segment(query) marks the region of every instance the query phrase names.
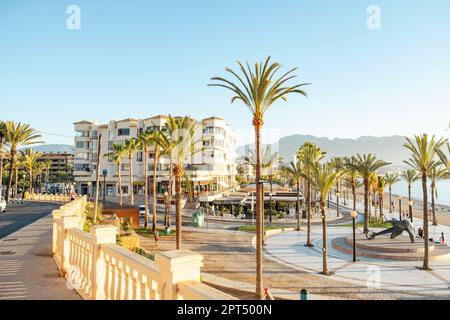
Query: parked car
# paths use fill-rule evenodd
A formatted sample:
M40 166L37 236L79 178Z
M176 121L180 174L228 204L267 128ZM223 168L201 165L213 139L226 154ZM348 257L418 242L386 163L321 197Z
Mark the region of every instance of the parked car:
M1 197L0 200L0 213L4 212L6 211L6 207L7 205L5 200L4 197Z
M141 217L145 217L145 207L144 205L140 205L139 208L139 213Z

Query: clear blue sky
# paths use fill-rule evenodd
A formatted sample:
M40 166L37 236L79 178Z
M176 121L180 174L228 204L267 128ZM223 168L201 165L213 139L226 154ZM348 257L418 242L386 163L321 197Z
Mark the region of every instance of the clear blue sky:
M355 138L364 135L410 134L425 131L443 135L450 118L450 2L446 0L382 0L277 0L105 1L98 0L44 1L2 0L0 4L0 118L26 122L43 131L72 135L74 121L85 119L101 121L131 117L145 117L158 114L186 114L199 118L214 115L224 117L239 133L251 125L251 116L243 106L230 103L230 95L222 89L205 86L213 75L225 75L224 66L234 67L236 59L252 62L270 55L286 67L300 67L299 80L313 83L308 89L309 98L293 97L286 103L277 104L266 115L266 132L272 132L270 139L294 133L313 134L318 136ZM66 25L66 7L76 3L81 9L81 30L67 30ZM382 29L376 31L366 28L367 6L375 4L381 8ZM72 143L71 139L53 136L44 136L48 143ZM246 142L242 135L238 141Z

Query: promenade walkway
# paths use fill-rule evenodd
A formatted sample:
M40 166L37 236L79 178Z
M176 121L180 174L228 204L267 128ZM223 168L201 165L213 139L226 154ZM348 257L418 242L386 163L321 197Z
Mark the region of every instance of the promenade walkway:
M351 235L351 228L340 226L328 227L329 268L334 274L328 279L350 283L356 286L366 286L373 289L380 289L380 299L389 299L389 295L384 290L389 290L395 298L404 295L404 299L414 299L439 298L448 299L450 295L450 265L448 260L429 262L433 271L423 271L416 268L422 265L422 261L391 261L362 257L358 257L359 262L353 263L351 255L345 254L332 248L331 240L336 237L347 236ZM312 234L315 247L311 248L304 247L305 239L305 234L293 232L278 235L271 237L266 240L267 245L265 249L266 257L310 274L318 274L322 269L322 233L319 227L313 227ZM443 231L447 238L450 237L450 227L439 225L430 227L430 237L437 241ZM422 219L414 218L414 225L416 229L422 226ZM385 213L388 220L394 218L398 219L399 213L395 212L391 214ZM357 204L358 210L362 209L362 204Z
M5 237L0 240L0 300L12 300L16 299L25 300L80 300L81 298L74 290L68 288L65 280L61 278L51 255L52 233L52 216L49 214L44 217L13 233Z

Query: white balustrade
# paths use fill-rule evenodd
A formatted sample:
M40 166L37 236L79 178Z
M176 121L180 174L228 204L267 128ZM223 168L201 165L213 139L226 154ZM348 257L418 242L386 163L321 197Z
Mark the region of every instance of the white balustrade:
M55 262L68 281L84 299L101 300L174 300L178 299L193 300L232 299L234 298L206 285L200 283L200 270L203 258L201 255L185 250L161 252L155 255L155 262L134 253L116 244L117 227L110 225L98 225L91 227L90 233L82 231L84 222L87 203L86 197L82 196L68 203L53 211L53 236L52 251Z

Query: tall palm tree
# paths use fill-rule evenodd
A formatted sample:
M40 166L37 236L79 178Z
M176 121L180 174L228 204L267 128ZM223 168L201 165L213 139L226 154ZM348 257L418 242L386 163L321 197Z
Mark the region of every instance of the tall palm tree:
M139 135L138 139L139 139L140 144L144 151L144 160L145 192L145 228L149 227L148 226L148 169L149 147L153 147L154 153L153 179L152 180L152 202L153 218L152 231L156 233L156 207L157 201L156 188L157 166L159 158L159 147L161 136L161 131L157 130L155 131L147 131Z
M172 140L172 136L175 136L174 132L177 130L178 125L175 120L172 119L172 126L167 125L167 130L159 136L158 144L159 146L159 153L160 157L168 158L169 162L169 166L168 170L169 174L168 185L168 191L167 189L168 195L167 199L168 205L165 214L165 227L170 229L171 225L170 216L171 218L172 197L173 183L173 173L172 175L173 167L173 162L171 157L172 151L179 141Z
M43 155L41 152L34 151L33 149L29 148L28 148L21 151L21 155L23 159L23 163L25 168L27 169L29 178L29 186L28 191L30 194L33 193L33 170L38 162L39 158Z
M122 180L121 169L122 163L122 159L125 155L126 154L126 150L124 145L119 143L113 143L112 146L112 151L104 155L106 157L112 161L117 164L118 172L119 194L119 206L123 206L123 201Z
M319 191L320 201L321 214L322 218L323 244L322 256L323 258L323 267L322 274L326 275L330 274L328 270L327 247L327 237L326 216L327 212L326 205L326 199L327 195L331 190L333 188L341 173L335 170L333 166L329 164L318 164L315 168L314 173L314 177L315 185Z
M430 167L429 175L431 182L430 189L431 187L431 195L432 217L432 221L433 226L437 226L438 225L436 215L436 209L435 200L437 197L437 189L436 182L442 180L450 179L450 174L447 168L443 164L441 161L435 161Z
M3 131L6 142L6 144L9 149L10 158L9 160L12 165L10 166L5 198L8 203L9 197L9 193L11 189L14 170L15 159L17 155L17 150L21 147L39 143L43 142L38 140L41 136L37 131L28 125L19 122L9 121L4 122L4 127Z
M386 184L388 185L389 191L389 213L392 213L392 186L401 180L399 174L397 173L386 173L384 177L385 179Z
M408 149L411 153L410 159L403 161L408 165L420 173L422 182L423 200L423 217L424 253L423 270L429 270L429 248L428 244L429 240L428 219L428 191L427 180L430 172L431 166L438 156L443 154L440 149L444 143L443 139L436 140L435 136L430 137L426 134L415 135L414 139L407 138L404 147Z
M134 153L138 150L139 146L139 142L136 138L132 138L125 141L124 148L129 161L129 179L130 187L131 205L134 206L134 197L133 166L133 157Z
M353 155L352 157L348 158L345 159L345 172L346 170L345 178L348 182L348 184L352 191L353 205L353 211L357 211L356 206L356 189L362 185L360 180L360 176L359 172L355 167L356 159Z
M386 184L386 180L384 176L377 176L376 190L378 194L379 202L379 214L381 221L384 221L384 214L383 210L384 202L384 192L387 182Z
M0 197L2 196L3 192L3 172L4 166L3 162L4 154L4 145L6 141L5 136L4 129L5 131L5 124L4 122L0 120Z
M284 170L291 176L292 180L296 183L297 191L297 203L296 207L297 227L297 231L300 231L300 183L301 179L304 175L304 171L303 164L301 161L297 160L296 162L290 162L290 166L285 167Z
M188 179L185 170L185 164L189 161L191 156L196 152L195 147L195 143L193 139L195 136L195 132L197 129L195 121L189 117L185 117L181 119L176 119L170 116L169 117L167 125L168 125L170 134L170 139L174 145L170 149L169 157L171 158L173 168L172 171L175 181L176 216L176 246L177 250L181 250L182 230L182 207L181 202L182 190L182 178ZM189 189L190 182L186 181L185 185Z
M304 175L307 185L306 192L307 214L307 241L306 246L311 247L313 246L311 240L311 235L312 201L312 187L314 184L314 172L316 167L321 160L326 156L326 152L324 151L314 143L306 142L300 148L297 153L297 159L302 163Z
M330 160L330 164L334 169L340 176L340 177L336 182L336 203L337 217L339 217L339 213L340 189L340 179L344 177L346 172L345 170L346 168L346 162L344 157L335 157Z
M264 203L263 194L263 185L261 179L261 158L262 154L261 139L261 132L264 122L264 114L273 104L279 100L287 101L287 96L294 93L306 96L306 94L302 87L308 85L305 83L289 86L286 85L288 81L294 79L296 68L290 70L278 77L277 72L283 67L278 63L272 63L269 56L264 63L255 63L253 70L247 62L246 68L240 61L238 63L242 76L240 76L230 68L226 68L226 72L230 73L235 79L236 83L221 77L214 77L210 80L217 82L208 85L213 86L222 87L231 91L234 95L231 102L240 101L248 108L253 117L253 126L255 130L255 141L257 158L256 175L256 248L256 296L261 299L263 292L262 269L263 221L263 207Z
M414 183L420 179L420 177L418 173L415 169L408 169L403 171L400 175L402 179L406 182L407 182L408 190L408 202L411 202L412 198L411 193L413 183ZM409 215L411 219L413 214L412 211L412 206L409 206Z
M357 154L355 158L354 162L349 162L348 167L355 169L359 174L363 180L364 188L364 233L368 232L369 206L369 199L370 179L374 172L390 163L380 160L378 160L374 154L369 153L363 155Z

